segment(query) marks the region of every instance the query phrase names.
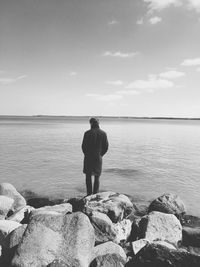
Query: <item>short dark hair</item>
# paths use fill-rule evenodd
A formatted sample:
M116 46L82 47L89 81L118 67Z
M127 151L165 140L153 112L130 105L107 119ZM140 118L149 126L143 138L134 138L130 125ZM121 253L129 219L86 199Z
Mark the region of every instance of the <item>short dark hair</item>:
M99 125L99 121L98 118L92 117L92 119L91 117L89 121L91 125L95 125L93 124Z

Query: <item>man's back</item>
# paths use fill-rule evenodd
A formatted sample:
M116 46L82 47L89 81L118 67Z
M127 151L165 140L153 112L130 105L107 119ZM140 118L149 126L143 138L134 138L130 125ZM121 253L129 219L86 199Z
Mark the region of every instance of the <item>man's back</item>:
M105 132L99 128L93 128L95 129L91 129L85 132L82 145L82 149L85 156L102 156L106 153L108 149L108 145L107 136Z

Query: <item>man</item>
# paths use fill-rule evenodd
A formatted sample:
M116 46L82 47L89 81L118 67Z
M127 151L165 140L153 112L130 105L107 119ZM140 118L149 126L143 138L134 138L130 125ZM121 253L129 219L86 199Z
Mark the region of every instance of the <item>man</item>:
M100 185L99 179L101 174L102 168L102 158L107 151L108 149L108 142L106 133L102 130L100 129L99 124L99 120L96 118L92 118L88 121L90 122L91 129L85 132L82 144L82 150L84 154L84 166L83 171L86 175L86 181L87 195L96 194L99 190L99 183ZM94 185L92 189L92 186L92 175L94 175Z

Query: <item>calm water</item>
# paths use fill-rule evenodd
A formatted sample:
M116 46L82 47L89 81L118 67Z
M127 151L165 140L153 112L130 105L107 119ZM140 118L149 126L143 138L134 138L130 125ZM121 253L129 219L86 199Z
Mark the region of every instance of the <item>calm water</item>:
M140 200L150 200L166 192L176 193L183 199L190 213L200 215L199 203L200 199L200 121L129 120L109 119L101 119L101 126L107 133L110 145L109 151L104 158L101 180L101 190L109 190L129 194ZM89 127L87 119L49 119L45 118L11 119L0 119L0 182L11 182L18 190L27 189L46 195L67 197L85 194L85 183L82 168L83 157L81 149L81 145L83 134Z

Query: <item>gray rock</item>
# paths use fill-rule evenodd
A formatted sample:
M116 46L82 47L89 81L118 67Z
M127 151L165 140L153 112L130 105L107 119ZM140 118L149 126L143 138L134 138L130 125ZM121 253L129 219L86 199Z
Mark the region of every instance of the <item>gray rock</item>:
M3 243L7 235L15 229L21 226L21 224L13 221L4 220L0 220L0 246Z
M29 206L25 206L25 207L17 211L12 215L6 218L8 220L16 221L17 222L21 223L24 219L25 217L30 215L31 211L35 210L34 209L33 207Z
M13 204L14 204L14 200L12 198L5 196L0 195L0 219L5 219L9 211L12 210Z
M110 241L103 244L99 245L94 248L94 258L90 265L90 267L121 267L125 266L126 260L127 258L125 253L123 249L118 245Z
M149 267L199 267L200 265L200 257L183 251L173 250L175 249L170 249L165 246L160 245L156 244L149 244L140 250L140 252L125 266L130 267L144 267L142 266Z
M156 240L165 241L174 244L176 247L178 244L182 239L182 227L179 220L177 219L175 215L171 214L167 214L159 212L151 212L150 214L143 217L142 218L139 224L140 232L140 238L144 238L152 242Z
M171 194L164 194L153 201L150 205L148 210L149 212L153 211L157 211L170 214L173 214L179 217L181 217L184 213L185 215L186 210L185 206L183 202L177 195Z
M132 223L131 221L127 219L123 219L123 220L115 224L114 225L114 230L116 233L116 237L114 241L118 244L123 243L125 243L128 239L130 237L132 228Z
M92 212L89 217L92 224L94 228L95 232L95 244L100 244L109 241L113 241L115 240L117 235L112 222L109 217L105 214L100 212Z
M14 186L8 183L4 183L0 184L0 195L6 196L12 198L14 201L12 208L13 212L15 212L21 209L26 206L26 201L22 195L16 190Z
M48 213L40 214L33 216L22 238L22 240L18 246L12 262L12 267L42 267L52 263L55 260L59 259L70 266L79 267L88 267L91 260L95 240L94 235L94 230L87 216L80 212L64 215L60 213L48 211Z
M128 214L130 214L133 208L133 205L128 197L122 194L120 194L112 192L101 192L103 193L98 193L84 198L84 206L83 210L86 214L90 214L93 211L97 211L103 213L104 213L115 223L122 220L127 217Z
M200 228L193 228L187 227L183 227L183 245L186 246L200 247Z

